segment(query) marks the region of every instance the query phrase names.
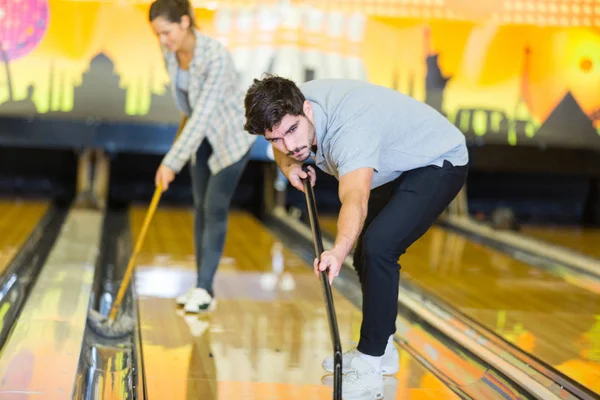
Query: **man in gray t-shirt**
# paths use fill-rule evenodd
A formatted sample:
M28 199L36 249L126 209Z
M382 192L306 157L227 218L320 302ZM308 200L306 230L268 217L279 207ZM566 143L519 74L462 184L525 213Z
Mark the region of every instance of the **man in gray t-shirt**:
M355 244L354 265L360 279L363 295L363 317L360 340L357 348L343 354L343 371L355 370L359 379L343 379L342 388L344 398L349 399L356 395L381 399L383 387L382 374L395 374L398 370L398 354L393 344L396 317L400 266L397 261L410 245L424 234L459 192L466 179L469 159L464 135L436 110L425 104L393 90L361 81L335 79L311 81L298 87L291 80L269 76L262 80L255 80L245 97L246 119L245 129L251 134L263 135L273 145L276 162L293 186L303 191L302 179L310 178L313 186L317 178L312 168L307 175L302 169L302 163L312 156L317 167L338 178L341 207L338 218L336 239L333 249L323 252L314 265L315 273L327 270L330 283L338 274L343 262ZM330 356L322 363L326 370L333 372L333 361Z
M349 172L362 168L374 168L371 188L375 188L396 179L403 172L430 165L442 166L444 159L459 167L468 163L468 157L464 135L443 116L434 109L425 104L391 89L360 81L331 79L308 82L300 86L300 90L311 105L318 147L315 160L318 167L339 179Z

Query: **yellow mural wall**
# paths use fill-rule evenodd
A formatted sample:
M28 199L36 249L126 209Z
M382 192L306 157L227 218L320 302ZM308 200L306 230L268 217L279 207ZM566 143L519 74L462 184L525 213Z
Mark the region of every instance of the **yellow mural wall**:
M577 113L579 142L597 139L600 127L600 7L584 0L558 3L554 1L490 1L443 0L415 1L391 0L374 7L373 2L317 2L298 0L285 7L277 3L222 2L197 3L196 22L202 32L222 40L232 51L244 86L265 70L301 81L307 79L308 70L313 78L336 77L363 79L395 89L433 105L464 131L475 136L500 135L503 141L514 144L537 135L566 135L567 124L555 123ZM4 71L0 70L0 114L36 113L80 117L95 107L104 110L101 117L117 119L133 117L154 122L151 106L162 98L162 107L173 107L159 45L148 22L149 2L105 1L23 0L19 3L41 9L47 7L45 24L28 21L25 7L0 7L0 42L4 48ZM94 85L104 86L103 91L85 111L77 112L79 100L94 91ZM23 39L22 54L11 57L6 42L14 48ZM26 41L38 30L44 30L38 42ZM122 103L110 100L112 95L124 97ZM552 121L552 127L543 125L547 120Z

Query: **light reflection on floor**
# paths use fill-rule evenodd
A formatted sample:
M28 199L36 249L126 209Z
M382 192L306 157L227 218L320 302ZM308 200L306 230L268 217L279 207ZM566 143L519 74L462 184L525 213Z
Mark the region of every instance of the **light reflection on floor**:
M160 211L156 214L160 223L150 227L148 244L140 256L141 263L136 273L136 286L139 299L145 373L150 397L176 399L192 398L215 399L331 399L331 387L322 381L327 374L321 367L322 359L331 353L331 341L321 286L310 268L292 252L284 247L254 219L244 214L232 213L224 256L233 260L221 264L215 282L218 305L216 313L205 316L186 315L175 305L174 298L195 283L195 266L189 232L185 232L186 240L178 236L182 226L191 223L191 213ZM401 350L401 371L393 378L388 378L387 399L457 399L455 395L410 355ZM345 349L359 337L360 311L335 291L336 310L342 341ZM133 230L139 230L144 212L134 211L131 218ZM170 254L157 259L153 254Z

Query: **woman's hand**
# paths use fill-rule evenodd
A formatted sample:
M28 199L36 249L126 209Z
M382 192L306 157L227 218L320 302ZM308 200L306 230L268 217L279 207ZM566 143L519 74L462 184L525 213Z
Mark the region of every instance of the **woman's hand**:
M161 184L163 192L167 190L169 186L169 184L173 181L175 177L175 173L169 168L165 165L161 164L158 169L155 176L155 184L157 187Z

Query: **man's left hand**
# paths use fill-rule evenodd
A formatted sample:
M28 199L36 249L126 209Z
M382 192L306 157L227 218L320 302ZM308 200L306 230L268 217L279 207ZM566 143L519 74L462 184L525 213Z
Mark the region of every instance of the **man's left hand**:
M318 278L320 276L320 272L329 269L327 274L328 276L329 284L331 285L333 281L339 274L343 262L345 257L342 257L342 255L338 254L334 251L324 251L321 255L320 260L315 258L313 265L315 274Z

